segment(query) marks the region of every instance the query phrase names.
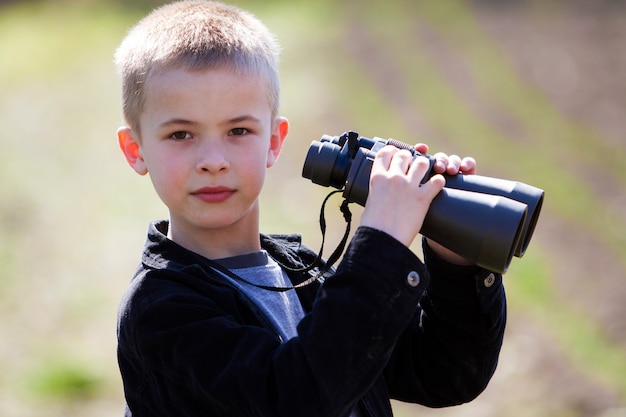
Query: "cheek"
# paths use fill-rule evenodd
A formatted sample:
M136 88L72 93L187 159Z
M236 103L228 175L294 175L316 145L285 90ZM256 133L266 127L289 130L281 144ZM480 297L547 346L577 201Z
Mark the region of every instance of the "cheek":
M166 173L160 170L153 169L152 171L149 171L150 178L154 188L157 194L163 202L167 205L168 201L173 200L173 192L176 188L176 184L175 177L172 176L171 173Z
M176 159L169 157L171 158L160 158L150 159L148 162L148 170L150 177L155 189L161 198L165 198L177 190L182 190L183 183L185 172L182 168L181 164L177 163Z
M266 173L266 164L257 162L256 165L249 165L250 169L248 175L249 179L254 183L262 185L264 181Z
M265 178L267 161L262 158L250 158L245 160L241 161L243 169L245 173L246 181L250 184L254 184L256 188L260 188L263 184Z

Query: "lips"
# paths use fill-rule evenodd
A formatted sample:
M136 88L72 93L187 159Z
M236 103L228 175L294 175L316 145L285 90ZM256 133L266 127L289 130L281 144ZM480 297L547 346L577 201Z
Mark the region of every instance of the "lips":
M195 190L191 194L205 202L210 202L214 203L218 202L222 202L226 200L232 196L235 190L228 187L220 186L213 187L205 187Z

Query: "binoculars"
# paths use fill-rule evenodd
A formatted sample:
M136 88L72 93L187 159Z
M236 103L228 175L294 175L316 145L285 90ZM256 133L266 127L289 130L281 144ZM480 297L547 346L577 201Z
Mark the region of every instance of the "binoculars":
M423 223L421 234L439 243L477 265L494 272L505 273L513 257L522 257L528 247L540 213L545 192L535 187L518 182L476 175L444 175L446 182L445 186L432 202ZM423 156L429 159L431 168L422 181L426 181L435 174L432 169L435 157L417 152L413 146L393 139L370 138L362 137L356 132L347 132L340 136L323 135L320 141L313 141L308 151L303 167L302 176L317 184L342 189L344 198L349 201L364 206L369 192L369 179L373 161L377 152L386 144L410 151L416 157Z

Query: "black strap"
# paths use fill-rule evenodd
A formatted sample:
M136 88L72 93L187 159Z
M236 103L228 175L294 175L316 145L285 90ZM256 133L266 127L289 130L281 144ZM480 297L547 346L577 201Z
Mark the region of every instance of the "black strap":
M316 281L327 272L331 269L332 265L339 259L346 245L350 232L352 216L348 206L348 200L344 199L340 207L342 213L346 222L346 228L342 239L326 263L323 269L316 273L306 280L294 286L278 287L261 285L250 282L215 262L211 261L211 267L234 280L259 288L270 291L283 292L304 287ZM344 190L336 190L329 193L323 201L320 212L320 228L322 236L321 246L316 259L310 265L300 268L293 268L283 264L277 260L276 261L281 267L291 272L295 272L302 273L310 271L320 263L325 242L326 224L324 212L327 201L335 194Z
M342 192L344 190L336 190L329 193L324 200L321 207L319 220L322 239L321 246L316 259L308 266L301 268L292 268L286 265L281 265L284 269L294 272L308 272L318 265L322 258L322 254L325 242L326 225L325 216L325 207L328 200L335 194ZM350 233L352 214L349 209L348 205L348 201L344 199L343 203L341 204L340 209L346 222L346 227L343 238L329 258L324 268L324 272L327 272L337 260L338 260L342 253Z

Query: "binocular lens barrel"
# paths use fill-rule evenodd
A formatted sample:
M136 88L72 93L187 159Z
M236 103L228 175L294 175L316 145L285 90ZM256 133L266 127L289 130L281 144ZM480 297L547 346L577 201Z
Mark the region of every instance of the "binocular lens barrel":
M449 188L486 194L502 196L522 203L527 206L527 215L522 228L520 240L515 250L515 256L522 257L526 250L530 242L532 236L542 207L544 195L544 191L535 187L519 182L476 175L459 175L451 176L447 175L445 187Z
M431 203L420 233L432 239L477 265L489 270L502 273L506 271L514 255L520 239L527 212L527 206L520 202L499 196L444 188Z
M313 141L309 149L305 161L302 176L317 184L324 186L331 186L340 190L344 185L352 160L348 157L339 158L342 148L335 144Z

